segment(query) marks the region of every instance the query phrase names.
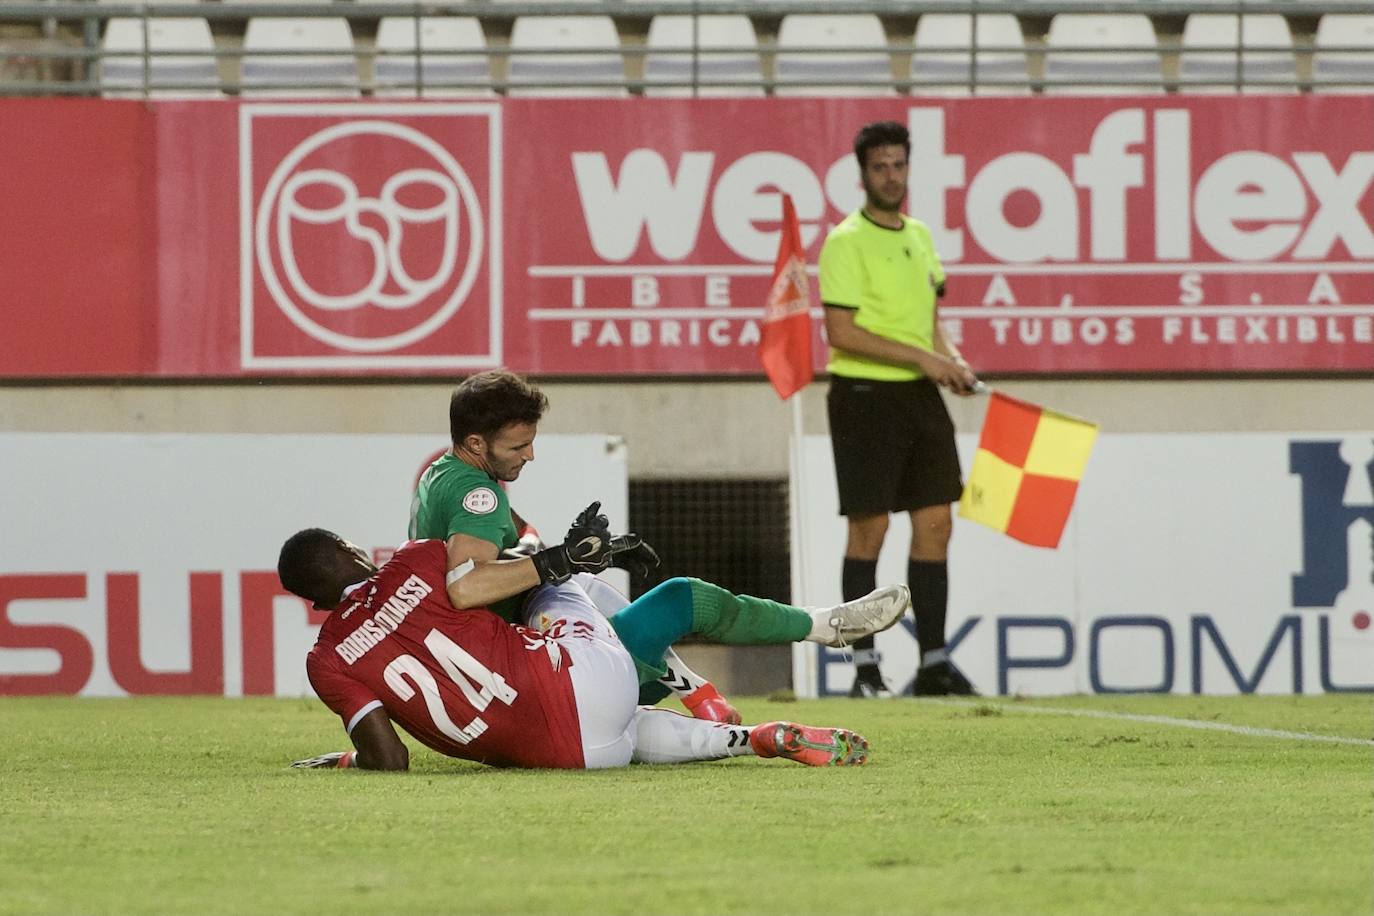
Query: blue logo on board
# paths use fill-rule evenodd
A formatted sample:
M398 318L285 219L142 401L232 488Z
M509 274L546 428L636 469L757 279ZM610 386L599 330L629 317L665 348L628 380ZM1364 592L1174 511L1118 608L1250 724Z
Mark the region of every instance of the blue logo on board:
M1364 579L1374 565L1374 546L1368 533L1374 526L1374 439L1349 439L1342 441L1292 441L1289 447L1289 471L1301 479L1302 571L1292 576L1292 605L1296 608L1332 608L1342 592L1374 590L1374 584ZM1369 526L1358 524L1363 519Z

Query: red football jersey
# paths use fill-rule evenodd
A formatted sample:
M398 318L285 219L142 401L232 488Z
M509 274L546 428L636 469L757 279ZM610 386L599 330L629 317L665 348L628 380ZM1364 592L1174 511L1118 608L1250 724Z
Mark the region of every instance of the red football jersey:
M440 540L422 540L404 545L372 578L358 586L326 620L307 659L307 674L318 696L350 726L372 709L382 705L393 721L425 745L445 755L501 766L578 768L584 765L579 725L567 654L537 631L511 625L485 609L455 610L445 592L446 548Z

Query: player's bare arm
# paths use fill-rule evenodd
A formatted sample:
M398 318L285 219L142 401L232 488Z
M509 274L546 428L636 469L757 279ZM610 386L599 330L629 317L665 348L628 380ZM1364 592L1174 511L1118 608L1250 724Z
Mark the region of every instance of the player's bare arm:
M501 559L497 546L489 541L469 535L458 533L451 536L446 543L448 572L447 589L450 600L455 608L462 609L487 606L494 602L513 596L540 584L539 575L532 561L527 558L517 559Z
M484 606L541 584L563 583L575 572L599 572L607 568L616 554L644 560L646 547L656 566L658 558L637 535L629 534L612 538L606 515L600 514L600 501L591 504L574 520L563 543L536 552L527 557L501 560L494 544L464 535L455 535L448 541L448 568L446 590L452 604L459 609ZM456 551L453 543L462 538Z
M364 769L395 771L407 771L409 764L409 750L397 734L389 716L384 708L377 708L366 714L354 727L350 737L356 750L354 765Z
M826 304L825 315L827 337L831 346L865 357L890 363L915 367L937 384L960 394L970 393L977 380L968 366L943 353L929 351L882 337L857 326L855 309ZM936 341L941 340L937 322Z
M385 709L377 708L368 713L355 725L350 737L356 750L349 752L333 752L293 762L291 768L357 768L384 771L409 771L409 749L400 739Z
M933 333L933 340L935 352L951 359L960 367L965 370L969 378L965 387L961 389L950 389L962 396L972 396L977 381L976 376L956 345L947 337L941 325L938 301L934 310ZM941 285L939 295L943 295L943 287Z

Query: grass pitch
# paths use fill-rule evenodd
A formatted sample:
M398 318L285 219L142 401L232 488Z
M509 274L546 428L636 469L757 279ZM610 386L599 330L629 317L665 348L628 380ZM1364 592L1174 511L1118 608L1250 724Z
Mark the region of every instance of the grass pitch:
M752 759L586 773L491 770L415 750L410 774L288 770L289 760L348 746L336 719L315 701L198 699L0 699L6 746L0 757L0 914L580 914L1103 914L1368 914L1374 910L1374 748L1186 728L1165 723L1043 714L1028 707L1117 712L1371 739L1374 699L1357 696L1312 697L1087 697L949 705L912 701L739 702L748 722L782 718L852 727L871 739L874 759L866 767L831 771Z

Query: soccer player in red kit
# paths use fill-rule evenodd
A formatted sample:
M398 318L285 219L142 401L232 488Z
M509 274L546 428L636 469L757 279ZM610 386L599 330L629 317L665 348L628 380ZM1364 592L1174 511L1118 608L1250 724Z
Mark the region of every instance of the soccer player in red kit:
M686 717L670 711L637 705L639 683L661 663L661 650L690 631L726 642L748 643L810 640L838 646L891 625L906 611L910 598L903 585L880 590L859 601L814 611L729 593L698 580L672 579L617 614L619 634L570 576L605 568L616 551L637 549L642 542L634 534L613 538L605 528L575 524L565 542L527 558L509 560L512 578L525 575L538 585L526 607L527 618L550 622L544 631L509 624L485 609L455 610L446 596L446 545L438 540L410 541L379 570L361 549L323 528L300 531L283 546L278 569L285 588L331 612L306 663L316 693L342 720L356 749L301 761L297 765L408 769L408 750L394 730L393 721L430 748L443 754L497 766L595 768L641 762L679 762L750 754L791 759L810 765L857 765L867 760L867 741L850 731L773 722L751 728Z

